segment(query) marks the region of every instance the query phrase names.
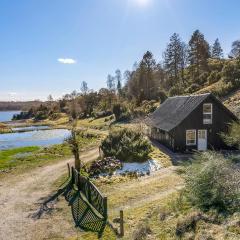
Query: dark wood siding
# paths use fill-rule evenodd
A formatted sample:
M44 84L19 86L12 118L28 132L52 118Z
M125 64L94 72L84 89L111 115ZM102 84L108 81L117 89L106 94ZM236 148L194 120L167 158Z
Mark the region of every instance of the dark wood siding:
M171 149L174 150L175 142L174 136L172 134L162 130L155 128L151 128L151 132L150 136L151 138L156 140L160 142L161 143L162 143Z
M197 149L198 140L197 131L201 129L206 129L207 133L208 149L226 149L227 147L222 140L219 134L222 132L227 132L229 124L234 120L234 116L227 110L225 109L223 105L214 98L210 96L206 99L184 120L176 128L171 131L171 133L175 138L175 151L183 151L188 150ZM203 124L203 103L211 103L213 107L213 111L212 124ZM192 130L192 129L196 130L196 146L186 146L186 130Z

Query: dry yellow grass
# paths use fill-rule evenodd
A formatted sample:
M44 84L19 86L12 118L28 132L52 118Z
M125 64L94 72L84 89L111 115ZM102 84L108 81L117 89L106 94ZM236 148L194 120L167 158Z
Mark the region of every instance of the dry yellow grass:
M170 156L164 153L158 148L154 146L153 145L153 150L151 154L150 155L151 159L153 159L159 161L163 167L168 167L172 166L172 161Z
M235 92L228 97L224 102L225 105L239 117L240 117L240 90L239 90Z

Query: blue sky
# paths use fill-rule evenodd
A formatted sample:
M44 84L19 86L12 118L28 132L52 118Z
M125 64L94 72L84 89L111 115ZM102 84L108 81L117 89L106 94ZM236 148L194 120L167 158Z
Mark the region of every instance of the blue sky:
M233 41L240 38L240 1L235 0L109 0L0 0L0 100L16 100L45 99L50 93L56 98L75 89L79 91L82 80L88 82L88 86L94 90L106 86L106 78L109 73L113 74L117 68L123 71L131 68L135 61L139 61L145 51L152 51L156 59L160 60L170 36L175 32L179 33L183 40L188 41L193 31L197 29L204 33L207 40L211 43L218 37L226 54L229 52Z

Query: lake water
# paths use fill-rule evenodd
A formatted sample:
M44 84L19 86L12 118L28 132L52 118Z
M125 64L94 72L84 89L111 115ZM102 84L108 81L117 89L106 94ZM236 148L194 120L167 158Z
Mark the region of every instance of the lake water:
M70 136L70 131L65 129L52 129L50 130L45 130L31 131L25 132L4 134L0 134L0 150L15 148L19 147L32 146L48 146L56 144L61 144L66 138Z
M29 131L42 130L46 130L51 128L49 126L45 126L41 125L43 126L35 126L21 127L14 127L11 129L15 132L24 131Z
M19 111L0 111L0 122L2 122L11 121L13 116L13 115L18 114L21 112Z

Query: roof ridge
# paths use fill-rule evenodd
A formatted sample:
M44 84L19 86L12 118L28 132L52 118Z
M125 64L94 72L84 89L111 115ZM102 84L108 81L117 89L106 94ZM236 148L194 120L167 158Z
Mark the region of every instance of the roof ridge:
M188 97L194 97L207 95L211 95L210 91L209 93L194 94L186 95L181 95L169 97L168 98L174 99L173 98Z

